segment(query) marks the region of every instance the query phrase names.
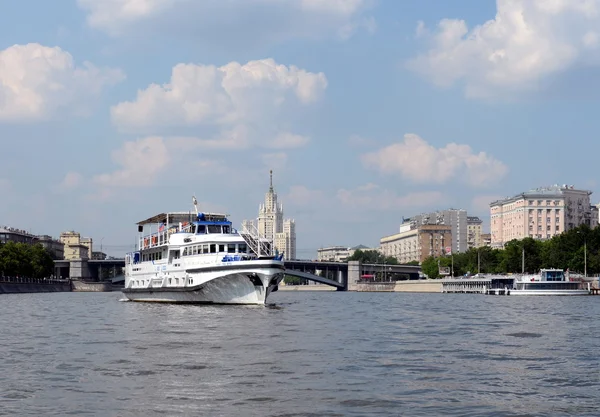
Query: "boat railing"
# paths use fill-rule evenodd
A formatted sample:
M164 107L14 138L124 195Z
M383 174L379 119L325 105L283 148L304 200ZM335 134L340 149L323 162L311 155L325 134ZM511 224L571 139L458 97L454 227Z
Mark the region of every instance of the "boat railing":
M271 256L272 252L272 246L271 242L266 239L260 237L258 229L253 223L244 223L242 227L242 231L239 232L239 234L244 240L250 248L258 257L267 256Z
M149 249L169 244L169 238L172 234L181 232L186 233L191 233L193 225L189 223L185 222L180 226L173 225L168 227L163 228L163 230L156 232L150 234L139 238L138 245L139 249Z

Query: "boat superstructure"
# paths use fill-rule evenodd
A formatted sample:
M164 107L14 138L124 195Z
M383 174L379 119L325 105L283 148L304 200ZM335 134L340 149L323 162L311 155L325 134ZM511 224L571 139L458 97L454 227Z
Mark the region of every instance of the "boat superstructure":
M138 223L139 238L136 251L126 254L125 261L125 286L122 291L129 300L140 301L186 303L251 304L265 304L269 293L276 291L284 275L283 254L272 255L272 242L259 237L258 231L245 229L238 233L225 214L197 212L197 199L193 197L194 212L181 212L161 213Z
M539 274L531 275L523 275L515 278L512 290L509 291L510 295L587 295L591 294L590 284L577 279L570 279L562 269L541 269Z

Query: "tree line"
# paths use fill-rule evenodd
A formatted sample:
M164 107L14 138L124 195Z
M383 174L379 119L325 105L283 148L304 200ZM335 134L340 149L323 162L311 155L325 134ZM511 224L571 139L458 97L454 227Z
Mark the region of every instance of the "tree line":
M440 278L439 267L453 268L453 276L459 276L467 274L486 273L502 274L507 273L521 273L523 268L523 251L524 253L524 272L529 273L535 273L544 268L556 268L575 272L584 273L587 258L587 274L592 275L600 273L600 226L592 229L585 225L578 227L547 240L536 240L529 237L519 240L515 239L506 243L503 249L493 249L489 247L474 248L462 253L458 253L451 256L431 257L424 260L422 264L422 272L431 278Z
M422 262L422 272L431 278L440 278L439 267L446 268L453 271L453 276L461 276L466 274L487 273L499 274L510 273L520 273L523 268L523 249L525 253L524 269L526 273L535 273L544 268L556 268L575 272L584 273L587 265L587 275L600 274L600 226L592 229L585 225L578 227L547 240L537 240L528 237L520 240L515 239L506 243L503 249L495 249L488 247L474 248L462 253L437 257L429 257ZM365 251L357 250L348 260L371 264L382 264L395 265L399 263L396 258L384 255L376 250L369 250ZM419 265L414 261L407 264Z
M34 245L22 243L10 242L0 245L0 276L42 278L51 276L54 272L54 262L50 253L39 243Z

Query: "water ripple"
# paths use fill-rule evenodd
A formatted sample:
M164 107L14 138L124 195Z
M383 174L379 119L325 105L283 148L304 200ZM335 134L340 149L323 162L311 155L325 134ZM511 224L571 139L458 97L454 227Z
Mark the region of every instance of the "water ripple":
M580 316L597 317L600 311L597 297L534 298L441 294L277 292L268 307L188 306L123 303L119 293L24 294L2 298L0 313L7 319L0 321L0 351L4 352L0 367L0 416L55 416L76 415L105 416L186 416L193 415L261 417L362 416L600 416L597 395L600 385L597 356L600 329Z

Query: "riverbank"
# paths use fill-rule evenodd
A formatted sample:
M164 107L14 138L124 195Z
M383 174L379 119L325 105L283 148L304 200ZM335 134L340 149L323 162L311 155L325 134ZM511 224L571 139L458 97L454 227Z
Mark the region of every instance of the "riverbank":
M38 293L59 292L71 292L71 287L69 280L49 280L29 278L3 277L0 280L0 294Z
M429 293L438 293L442 292L442 283L438 280L429 279L427 280L412 280L391 282L373 283L359 283L351 284L348 290L350 291L363 292L394 292Z

